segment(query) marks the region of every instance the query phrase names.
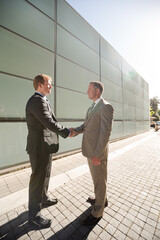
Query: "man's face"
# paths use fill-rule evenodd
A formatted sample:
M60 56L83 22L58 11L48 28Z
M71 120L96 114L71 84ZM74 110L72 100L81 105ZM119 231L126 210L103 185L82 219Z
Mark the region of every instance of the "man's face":
M51 80L50 78L44 78L45 81L44 84L40 84L41 92L44 96L46 96L51 93L51 87L52 89Z
M87 93L90 100L91 98L94 102L97 98L98 100L98 96L99 97L97 93L98 93L97 90L99 89L95 89L93 84L89 84L88 90Z

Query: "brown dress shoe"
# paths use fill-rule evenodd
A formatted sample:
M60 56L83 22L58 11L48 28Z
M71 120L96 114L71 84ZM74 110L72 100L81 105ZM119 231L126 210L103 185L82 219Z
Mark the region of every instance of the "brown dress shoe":
M94 217L91 213L85 220L83 220L82 224L85 225L91 225L99 223L98 222L101 218L102 217L98 218Z
M95 198L89 197L88 196L87 202L91 204L92 205L96 204L95 203ZM105 205L106 208L108 205L108 200L106 200Z

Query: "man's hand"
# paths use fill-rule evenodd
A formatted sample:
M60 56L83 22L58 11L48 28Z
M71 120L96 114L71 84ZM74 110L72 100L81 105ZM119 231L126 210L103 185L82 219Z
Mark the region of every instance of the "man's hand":
M95 165L100 165L101 164L100 159L101 158L93 157L92 158L92 164Z
M69 137L73 137L79 134L72 128L69 128L70 132L70 133Z

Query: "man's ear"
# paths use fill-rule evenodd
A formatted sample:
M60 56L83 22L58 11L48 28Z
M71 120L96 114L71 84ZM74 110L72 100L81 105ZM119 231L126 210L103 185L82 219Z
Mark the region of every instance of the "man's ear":
M38 88L42 88L42 84L39 82L38 84Z
M100 93L100 89L97 88L96 91L96 93L99 97L101 94Z

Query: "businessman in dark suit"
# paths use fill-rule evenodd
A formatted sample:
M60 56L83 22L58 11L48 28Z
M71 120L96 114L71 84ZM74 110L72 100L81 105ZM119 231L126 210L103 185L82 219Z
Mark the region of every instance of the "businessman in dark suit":
M26 150L29 155L31 165L32 173L30 178L29 189L29 224L41 228L48 228L51 224L51 220L46 218L42 216L40 212L42 208L47 207L53 205L57 203L57 199L50 199L47 193L49 182L51 169L52 157L52 153L56 153L58 151L59 147L58 135L66 139L70 134L70 130L62 126L58 123L47 99L46 96L51 93L52 84L51 84L52 78L46 75L42 74L34 77L33 85L36 91L32 97L28 101L26 107L26 118L28 130L27 145Z

